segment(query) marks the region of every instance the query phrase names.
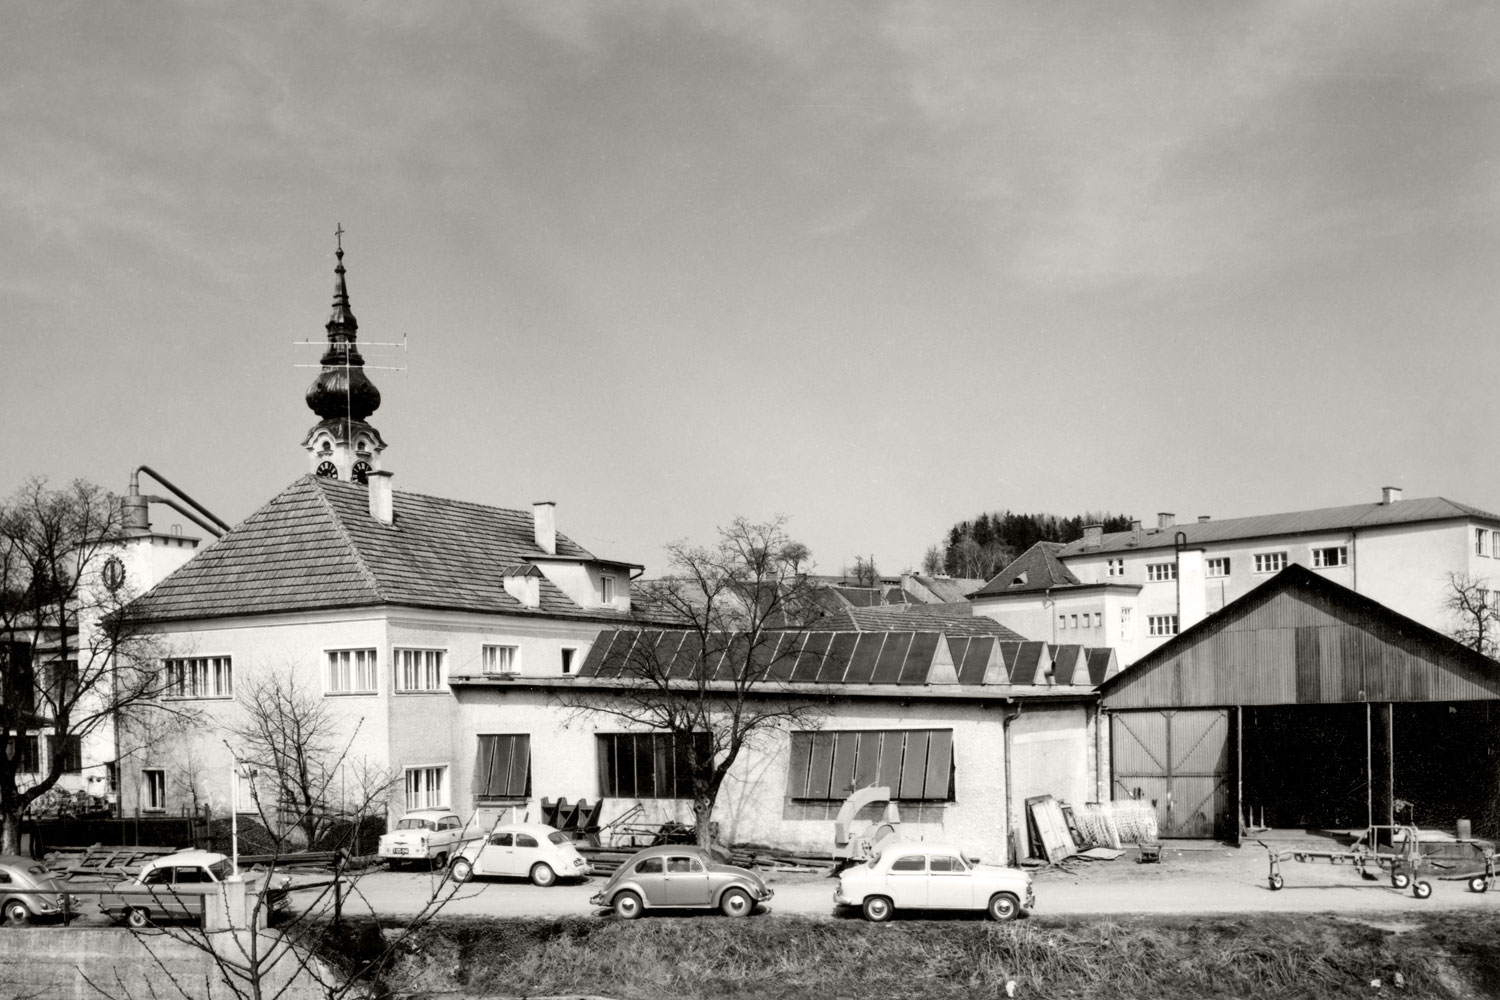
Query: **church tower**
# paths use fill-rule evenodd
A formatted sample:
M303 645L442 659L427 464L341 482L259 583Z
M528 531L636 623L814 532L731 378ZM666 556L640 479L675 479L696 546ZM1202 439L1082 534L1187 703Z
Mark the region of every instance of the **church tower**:
M365 420L380 406L381 394L363 371L364 361L356 346L358 324L350 307L343 262L342 227L335 232L338 240L336 274L332 316L326 325L328 345L321 359L322 370L306 393L307 405L322 419L310 430L302 445L308 451L310 470L318 476L365 484L369 473L380 469L380 455L387 445L378 431Z

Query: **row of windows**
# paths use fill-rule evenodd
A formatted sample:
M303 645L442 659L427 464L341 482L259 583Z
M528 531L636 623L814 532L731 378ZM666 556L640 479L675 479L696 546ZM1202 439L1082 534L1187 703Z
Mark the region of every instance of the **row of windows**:
M1102 612L1085 612L1078 614L1058 614L1058 629L1102 628Z
M165 696L174 699L199 699L232 698L234 694L232 658L228 656L169 659L165 661ZM325 690L328 694L374 694L378 692L378 652L373 648L326 651L324 674ZM446 689L447 651L439 649L397 648L393 650L395 691L403 693L441 691ZM520 646L487 643L481 647L481 668L484 674L505 676L517 673L520 668ZM566 648L561 651L561 671L565 676L573 671L577 649Z
M1500 530L1496 530L1481 528L1475 528L1475 555L1496 558L1500 558Z
M1313 548L1311 552L1311 563L1314 568L1331 568L1347 566L1349 557L1348 545L1338 545ZM1251 554L1255 574L1273 574L1284 570L1289 564L1289 552L1283 550ZM1211 579L1230 577L1232 560L1228 556L1208 557L1205 562L1205 576ZM1146 564L1147 582L1171 581L1176 579L1176 564L1172 562ZM1107 571L1109 576L1124 576L1123 560L1110 559ZM1500 551L1500 532L1495 532L1496 546Z
M10 738L15 742L17 750L16 760L16 774L37 775L43 773L44 765L41 755L42 742L45 738L48 753L48 771L51 762L61 758L61 774L79 774L82 769L81 737L76 735L62 736L14 735Z

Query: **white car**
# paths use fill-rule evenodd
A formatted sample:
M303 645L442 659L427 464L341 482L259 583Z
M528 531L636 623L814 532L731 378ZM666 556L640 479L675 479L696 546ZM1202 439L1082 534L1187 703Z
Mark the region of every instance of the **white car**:
M449 859L456 851L463 837L463 824L453 811L438 809L419 809L406 812L391 831L381 836L377 851L378 857L394 867L400 863L419 862L430 865L434 870L446 867Z
M1034 908L1035 901L1030 874L1019 869L978 863L966 857L958 847L948 843L901 841L882 844L879 853L864 863L842 871L834 897L835 905L860 906L866 919L875 922L888 921L897 909L985 910L992 920L1011 920Z
M519 823L498 825L485 837L466 843L453 859L450 876L457 882L465 882L476 876L512 876L528 878L537 886L551 886L560 878L581 878L590 874L591 868L567 835L546 824Z

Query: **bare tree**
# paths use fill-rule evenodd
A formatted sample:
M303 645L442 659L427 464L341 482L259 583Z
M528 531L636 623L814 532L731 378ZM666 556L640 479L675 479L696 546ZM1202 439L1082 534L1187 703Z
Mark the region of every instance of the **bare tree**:
M237 697L244 714L242 723L233 729L233 752L244 765L254 770L272 794L263 802L259 784L253 784L256 811L276 841L278 851L286 847L286 836L294 829L307 849L321 847L331 829L340 819L362 820L377 802L382 802L396 780L390 771L350 755L360 727L347 734L343 723L330 710L327 700L306 688L290 670L266 672Z
M943 574L945 566L944 554L938 546L934 545L928 548L922 560L922 572L928 576L937 576Z
M857 586L873 587L879 583L879 573L872 555L868 558L857 556L852 570L846 572L846 576L851 576Z
M117 554L125 540L119 500L102 488L79 479L55 491L41 478L33 478L0 504L0 853L18 854L20 822L32 804L56 785L63 774L79 769L82 741L110 725L143 731L192 714L179 706L158 701L164 689L160 642L129 606L134 593L124 584ZM39 753L44 739L51 752Z
M681 542L669 546L669 574L644 588L643 602L681 623L685 641L672 644L634 643L617 679L606 685L578 685L558 698L574 715L617 720L631 730L646 730L662 738L659 750L673 766L679 797L691 796L698 844L712 844L714 809L724 780L743 751L775 732L814 720L819 713L815 704L800 700L780 678L788 676L795 634L820 614L811 585L798 569L800 547L786 536L784 516L761 523L739 518L719 530L719 543L708 548ZM674 651L670 656L661 651L668 644Z
M1487 656L1495 656L1500 638L1500 591L1490 590L1487 579L1456 572L1448 574L1448 582L1444 592L1444 608L1452 616L1453 626L1450 636L1457 641Z

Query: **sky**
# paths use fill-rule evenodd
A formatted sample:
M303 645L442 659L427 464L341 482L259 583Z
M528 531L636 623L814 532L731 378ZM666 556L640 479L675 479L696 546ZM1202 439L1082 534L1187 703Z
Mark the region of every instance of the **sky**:
M599 555L662 570L667 542L710 542L729 519L783 516L824 573L871 555L886 574L914 567L955 521L997 510L1227 517L1376 501L1383 485L1500 510L1500 94L1500 6L1476 3L1107 3L501 0L485 2L138 3L59 0L6 7L0 60L0 495L32 476L89 479L124 493L132 468L145 463L232 524L309 470L301 440L317 419L304 405L331 306L336 224L343 225L349 289L396 489L519 508L554 499L559 529ZM157 507L157 530L183 519Z

